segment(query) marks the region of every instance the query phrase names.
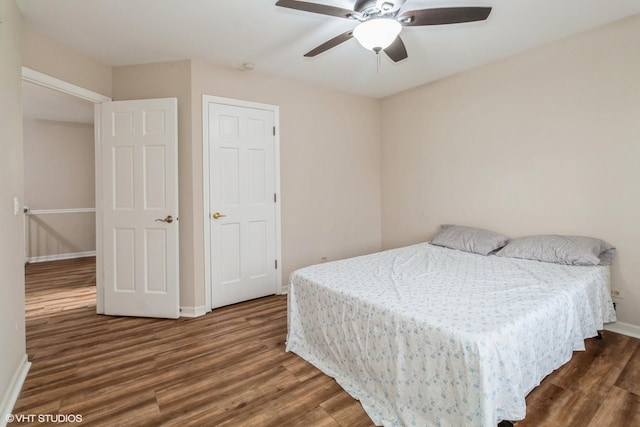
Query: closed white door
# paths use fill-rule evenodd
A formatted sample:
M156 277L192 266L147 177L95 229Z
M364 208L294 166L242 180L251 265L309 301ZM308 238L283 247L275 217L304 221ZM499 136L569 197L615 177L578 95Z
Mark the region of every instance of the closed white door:
M208 103L209 174L210 178L209 210L211 255L212 308L222 306L277 293L276 227L275 138L274 111L213 103Z
M101 165L98 180L101 186L102 232L102 245L104 313L114 315L175 318L179 317L178 222L177 117L177 99L160 99L108 102L101 104Z

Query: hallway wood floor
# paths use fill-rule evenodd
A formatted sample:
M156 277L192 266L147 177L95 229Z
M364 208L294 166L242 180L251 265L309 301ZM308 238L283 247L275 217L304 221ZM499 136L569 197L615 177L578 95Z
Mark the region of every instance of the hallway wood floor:
M32 365L13 414L74 414L82 416L82 422L67 425L100 426L371 426L371 422L358 403L329 378L294 354L283 351L286 332L286 296L274 296L222 308L199 318L173 320L103 316L95 315L95 258L80 259L32 264L26 268L27 352ZM640 426L640 340L605 331L604 340L587 339L587 351L575 353L571 361L548 377L527 397L527 417L518 427L576 426Z

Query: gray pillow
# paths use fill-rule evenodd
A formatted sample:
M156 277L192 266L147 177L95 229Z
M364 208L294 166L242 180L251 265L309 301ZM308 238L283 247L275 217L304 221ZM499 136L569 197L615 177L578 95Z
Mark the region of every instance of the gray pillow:
M478 228L447 224L443 224L439 232L430 243L434 245L450 248L483 255L487 255L492 252L503 247L510 240L507 236L488 230Z
M539 235L537 236L528 236L515 239L495 254L499 256L526 259L570 265L611 265L615 249L611 244L596 238L581 236Z

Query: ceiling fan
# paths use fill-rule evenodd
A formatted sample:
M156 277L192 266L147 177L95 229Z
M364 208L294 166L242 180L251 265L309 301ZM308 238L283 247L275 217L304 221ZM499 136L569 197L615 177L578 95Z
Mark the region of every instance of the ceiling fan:
M359 21L358 25L353 29L339 35L318 46L305 54L304 57L313 57L355 37L364 47L378 54L382 49L395 63L408 57L405 45L399 35L403 26L419 26L451 24L485 20L491 12L492 7L451 7L424 9L401 12L402 7L407 0L356 0L352 10L327 5L295 0L277 0L276 6Z

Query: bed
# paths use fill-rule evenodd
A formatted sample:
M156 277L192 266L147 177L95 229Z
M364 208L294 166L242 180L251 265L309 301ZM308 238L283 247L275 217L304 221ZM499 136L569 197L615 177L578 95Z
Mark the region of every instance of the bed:
M335 379L344 390L360 401L365 411L378 426L494 426L502 420L521 420L526 416L525 397L546 376L569 360L573 351L584 350L584 339L597 336L604 323L616 321L610 293L609 265L577 266L495 256L486 256L422 243L397 249L303 268L291 274L288 298L288 325L287 348Z

